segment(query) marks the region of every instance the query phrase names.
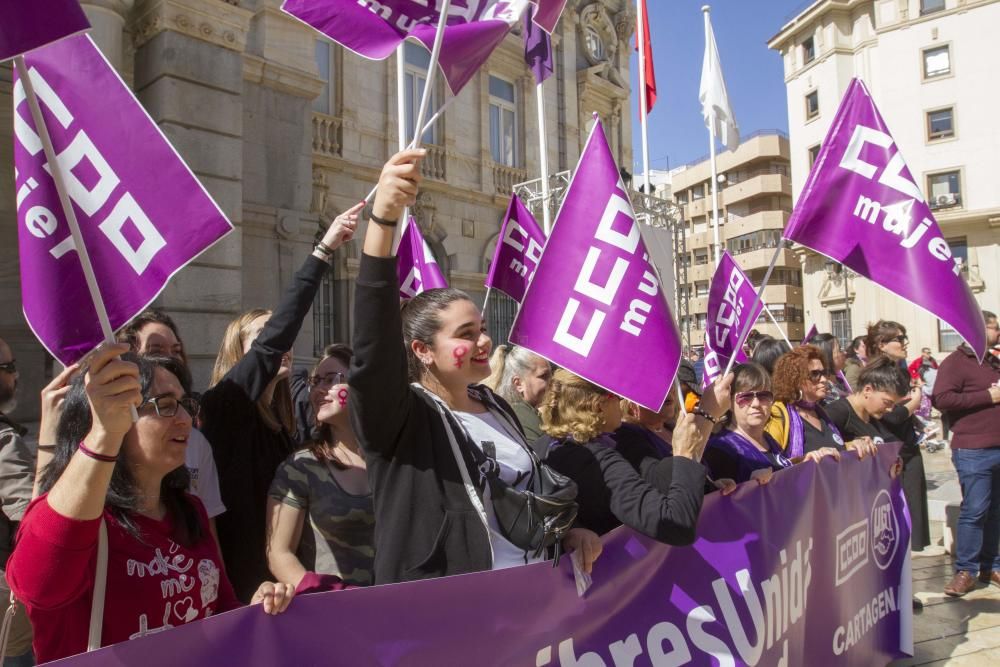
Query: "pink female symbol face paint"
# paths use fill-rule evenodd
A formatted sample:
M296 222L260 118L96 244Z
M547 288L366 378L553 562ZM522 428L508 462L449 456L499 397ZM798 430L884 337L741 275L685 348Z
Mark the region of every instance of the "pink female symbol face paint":
M345 387L338 390L337 394L338 402L341 407L345 407L347 404L348 393L348 389Z
M461 346L456 348L453 352L453 356L455 359L455 367L461 369L463 365L463 361L464 357L468 354L469 348L464 346Z

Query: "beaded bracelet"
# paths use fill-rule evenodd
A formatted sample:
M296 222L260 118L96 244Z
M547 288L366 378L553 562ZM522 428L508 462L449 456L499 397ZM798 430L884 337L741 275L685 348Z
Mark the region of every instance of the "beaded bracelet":
M85 455L97 461L108 463L117 463L117 455L113 456L105 455L96 452L86 447L82 440L79 444L79 451Z
M718 424L718 419L712 416L699 406L693 409L692 413L696 416L702 417L712 423L713 425Z

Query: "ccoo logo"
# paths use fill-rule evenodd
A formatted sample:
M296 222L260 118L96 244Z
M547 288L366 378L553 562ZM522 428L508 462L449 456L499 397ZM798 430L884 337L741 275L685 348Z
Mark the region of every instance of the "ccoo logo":
M889 493L883 489L877 495L873 504L869 523L870 529L870 543L872 551L873 559L880 569L885 570L890 566L898 548L900 532L899 527Z

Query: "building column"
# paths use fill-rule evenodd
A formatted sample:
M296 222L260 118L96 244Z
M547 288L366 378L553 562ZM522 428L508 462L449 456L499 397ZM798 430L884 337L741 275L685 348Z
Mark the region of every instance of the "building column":
M85 0L81 5L91 25L90 34L111 64L120 72L131 70L130 63L126 63L126 44L124 32L127 17L133 8L136 0Z

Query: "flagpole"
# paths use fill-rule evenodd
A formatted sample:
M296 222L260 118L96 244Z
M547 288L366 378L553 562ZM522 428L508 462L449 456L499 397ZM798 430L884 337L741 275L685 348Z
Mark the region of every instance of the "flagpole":
M536 84L536 99L539 133L539 143L543 212L543 225L546 236L551 234L551 222L549 176L547 153L547 141L545 125L543 81Z
M769 308L766 302L761 299L764 311L778 330L790 348L794 348L790 340L785 332L776 320Z
M713 206L713 236L715 264L717 268L721 261L721 256L718 211L718 202L716 154L716 141L715 134L716 116L713 108L710 124L709 122L710 146L711 190ZM709 42L710 26L710 7L706 4L702 9L704 16L705 39L706 49Z
M434 88L444 31L446 27L451 0L442 0L439 11L440 13L427 72L427 78L418 114L414 126L415 134L411 145L418 148L421 144L422 130Z
M116 340L96 277L63 176L62 168L58 162L55 152L34 88L22 55L16 56L14 62L18 77L22 84L33 121L42 146L49 170L55 184L61 207L66 219L97 316L106 343L115 344ZM138 421L138 416L135 406L130 406L133 421Z
M638 23L639 59L640 118L644 176L644 194L651 195L648 138L647 115L647 97L645 73L645 57L646 41L644 29L645 19L643 10L644 5L642 0L636 0Z
M485 317L490 295L491 295L491 289L488 285L486 288L486 294L483 305L481 313Z
M772 274L781 252L784 248L784 239L782 238L777 247L764 276L761 286L756 290L754 300L750 308L749 312L753 313L762 301L762 296ZM745 341L747 335L755 320L748 317L742 328L739 339L741 341ZM730 358L724 371L722 377L729 373L734 363L736 355L734 353Z
M407 134L406 118L405 53L405 40L398 45L396 52L397 88L397 107L398 148L401 152L406 148ZM405 207L402 216L404 223L399 232L400 237L393 240L397 249L402 230L409 218L409 207ZM375 195L374 187L366 199L366 201Z

